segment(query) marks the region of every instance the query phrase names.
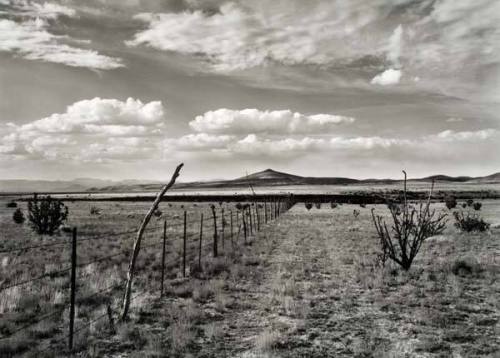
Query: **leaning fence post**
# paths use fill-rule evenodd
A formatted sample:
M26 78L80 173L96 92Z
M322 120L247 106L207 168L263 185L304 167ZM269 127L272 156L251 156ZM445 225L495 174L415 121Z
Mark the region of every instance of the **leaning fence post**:
M69 329L69 350L72 351L73 349L74 324L75 312L75 306L76 284L76 272L77 250L77 229L78 228L74 227L72 233L72 238L71 261L71 276L70 281L71 279L70 304Z
M184 216L183 235L183 277L186 277L186 245L187 237L186 233L187 221L187 213L185 209L184 212Z
M163 234L163 238L162 257L161 274L160 297L164 296L163 295L164 287L164 278L165 264L166 244L166 238L167 222L168 221L164 220Z
M203 213L201 213L200 224L200 228L199 243L199 247L198 266L200 272L201 270L201 264L202 246L203 228Z
M216 214L215 205L212 204L211 206L213 218L214 227L213 246L213 256L216 257L218 256L218 249L217 244L218 246L217 239L217 221Z

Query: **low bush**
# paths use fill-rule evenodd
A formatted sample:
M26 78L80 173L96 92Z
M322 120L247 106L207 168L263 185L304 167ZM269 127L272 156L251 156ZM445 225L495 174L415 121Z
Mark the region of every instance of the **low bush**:
M483 204L479 202L475 202L473 205L474 210L479 211L481 210L482 205Z
M313 205L312 203L305 203L305 208L309 211L311 208L312 210Z
M321 203L320 202L316 202L315 205L316 209L321 209Z
M454 225L461 231L466 232L483 232L489 230L490 224L484 221L485 220L476 214L472 214L468 212L464 214L463 212L459 211L453 213L456 221Z
M68 208L64 205L62 201L53 198L49 196L40 199L35 194L34 198L28 201L28 209L29 213L28 217L31 227L39 234L44 234L53 235L56 230L66 221L68 214Z
M97 207L93 206L90 209L90 214L93 215L100 215L101 213L101 209Z
M450 210L456 207L457 205L457 201L455 197L453 196L449 196L445 197L445 203L446 207Z
M331 202L330 204L332 209L333 209L337 208L338 204L334 202Z
M13 201L9 202L6 205L7 208L15 208L17 207L17 203Z
M18 224L23 224L25 220L25 217L21 209L19 208L18 208L14 211L13 216L13 221Z

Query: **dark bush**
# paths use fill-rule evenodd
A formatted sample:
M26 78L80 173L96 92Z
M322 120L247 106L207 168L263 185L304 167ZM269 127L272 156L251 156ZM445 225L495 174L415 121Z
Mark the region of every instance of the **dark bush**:
M475 202L473 205L474 210L478 211L481 210L482 205L483 204L479 202Z
M465 203L462 203L462 208L466 208L467 207L467 203L463 202Z
M330 204L332 209L337 208L338 204L334 202L330 202L332 203Z
M457 206L457 201L455 197L453 196L447 196L445 199L445 204L447 208L451 210Z
M321 203L320 202L316 202L315 205L316 209L321 209Z
M366 208L366 204L365 203L361 203L358 205L362 208Z
M360 211L355 209L353 211L353 215L356 219L360 214Z
M97 208L99 207L92 206L90 209L90 214L93 215L100 215L101 213L101 209Z
M466 201L467 205L467 206L471 207L473 204L474 203L473 199L469 199Z
M34 198L28 201L28 210L29 214L28 217L31 227L39 234L46 234L51 235L66 221L68 214L68 209L61 200L55 199L49 196L40 199L35 194Z
M15 208L17 207L17 203L13 201L9 202L6 204L7 208Z
M25 217L21 209L19 208L18 208L14 211L13 216L13 221L18 224L23 224L25 220Z
M466 232L483 232L489 230L490 224L484 221L479 215L467 213L466 214L458 211L453 213L456 221L454 225L461 231Z
M311 203L305 203L305 206L307 210L310 210L313 206L313 204Z

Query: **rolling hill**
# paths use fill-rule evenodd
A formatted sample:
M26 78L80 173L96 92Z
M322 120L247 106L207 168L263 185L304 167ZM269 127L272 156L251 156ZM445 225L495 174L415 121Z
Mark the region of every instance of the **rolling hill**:
M398 179L356 179L341 177L306 177L282 172L271 169L261 171L230 180L219 180L182 183L177 183L174 188L181 189L191 189L244 187L304 185L342 185L365 184L389 184L402 182ZM0 180L0 192L128 192L139 192L158 191L163 184L159 182L144 182L137 180L115 181L86 178L82 178L71 181L16 180ZM482 177L435 175L416 179L408 179L413 182L429 182L433 180L452 183L462 183L479 184L500 183L500 172Z

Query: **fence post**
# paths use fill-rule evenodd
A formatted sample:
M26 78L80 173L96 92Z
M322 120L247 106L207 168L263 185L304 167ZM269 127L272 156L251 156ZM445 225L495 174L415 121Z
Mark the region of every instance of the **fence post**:
M77 250L77 229L78 228L74 227L72 233L72 238L71 261L71 278L70 305L69 330L69 350L72 351L73 349L74 324L75 312L75 306L76 284L76 272Z
M259 206L258 201L255 205L256 214L257 222L257 230L260 231L260 222L259 209L258 211Z
M216 257L218 256L218 252L217 233L217 221L216 214L215 205L212 204L211 206L213 218L214 227L213 246L213 256Z
M245 220L246 214L246 210L245 208L242 212L242 217L244 233L244 242L246 245L247 241L247 231L246 218Z
M183 239L183 277L186 277L186 246L187 237L186 233L187 221L187 213L185 209L184 212L184 220Z
M251 236L253 233L253 226L252 213L251 204L249 204L248 209L249 216L250 232Z
M225 221L224 212L224 208L221 208L221 235L222 245L222 249L224 252L225 255Z
M265 219L265 220L266 225L268 221L267 210L267 202L265 199L264 203Z
M231 209L230 212L230 234L231 246L234 251L234 247L233 232L233 214Z
M163 238L162 257L161 276L161 280L160 299L163 295L164 289L164 279L165 263L166 243L166 238L167 222L168 221L164 220L163 234Z
M199 270L201 273L201 264L202 246L203 228L203 213L201 213L200 226L199 246L199 251L198 264Z

